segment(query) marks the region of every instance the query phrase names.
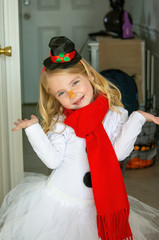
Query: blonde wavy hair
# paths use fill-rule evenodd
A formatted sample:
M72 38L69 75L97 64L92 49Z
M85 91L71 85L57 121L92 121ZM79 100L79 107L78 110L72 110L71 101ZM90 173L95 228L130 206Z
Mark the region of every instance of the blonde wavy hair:
M56 123L61 121L60 120L60 116L63 115L63 107L55 97L49 92L48 83L48 76L52 75L53 74L81 74L89 79L89 80L93 86L95 98L96 97L101 94L103 94L108 100L109 104L109 108L114 111L119 111L117 107L118 106L124 107L123 106L121 102L121 94L118 88L113 84L106 79L94 69L83 59L81 61L72 67L71 67L67 69L59 69L59 68L51 71L51 70L46 69L43 73L41 77L40 84L40 92L39 109L42 120L41 124L43 129L46 134L53 129Z

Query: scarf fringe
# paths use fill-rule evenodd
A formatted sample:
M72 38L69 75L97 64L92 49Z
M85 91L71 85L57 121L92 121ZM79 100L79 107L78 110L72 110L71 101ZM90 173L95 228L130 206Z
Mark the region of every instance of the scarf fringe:
M97 219L98 233L99 237L103 240L133 240L132 232L131 231L128 220L129 212L129 210L128 209L124 209L113 213L109 215L107 214L103 216L99 215L97 215Z

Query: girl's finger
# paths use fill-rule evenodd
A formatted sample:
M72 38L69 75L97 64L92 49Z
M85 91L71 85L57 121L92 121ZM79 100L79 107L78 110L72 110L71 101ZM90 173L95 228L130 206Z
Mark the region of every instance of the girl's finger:
M154 122L155 123L159 125L159 120L155 119Z
M16 131L20 129L17 127L15 128L13 128L12 131Z
M14 122L14 125L18 126L19 124L20 123Z
M18 122L22 122L22 119L17 119Z

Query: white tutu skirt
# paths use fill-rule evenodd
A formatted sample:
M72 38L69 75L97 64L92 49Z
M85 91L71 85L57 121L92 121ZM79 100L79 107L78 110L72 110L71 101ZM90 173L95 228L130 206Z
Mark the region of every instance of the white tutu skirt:
M98 240L96 221L96 210L93 200L86 200L76 199L62 192L54 186L52 184L47 177L41 174L32 174L32 175L25 177L22 182L15 187L6 197L3 202L0 212L0 240ZM131 229L133 233L134 240L159 240L159 211L143 203L132 197L129 197L130 207L130 218L129 218Z

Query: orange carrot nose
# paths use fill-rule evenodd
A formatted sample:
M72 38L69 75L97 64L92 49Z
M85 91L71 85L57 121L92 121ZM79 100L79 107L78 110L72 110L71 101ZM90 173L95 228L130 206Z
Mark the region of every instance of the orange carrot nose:
M67 93L69 94L70 98L74 98L75 96L75 94L72 90Z

